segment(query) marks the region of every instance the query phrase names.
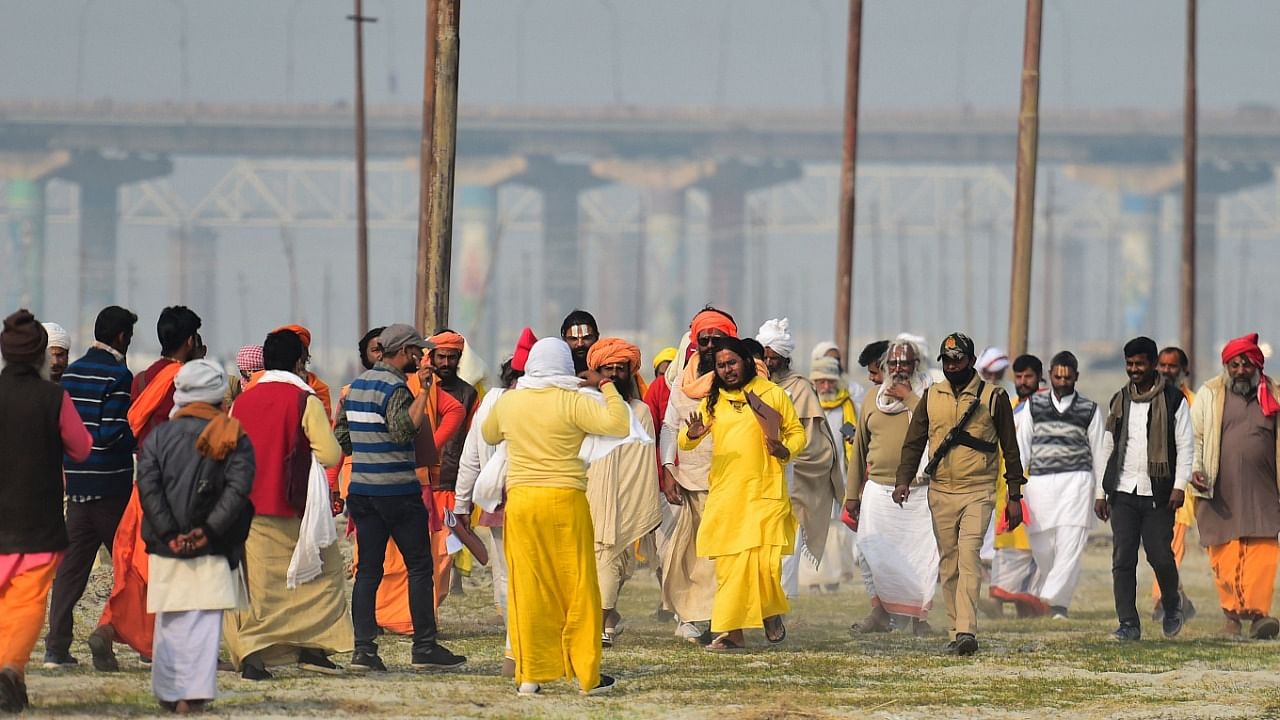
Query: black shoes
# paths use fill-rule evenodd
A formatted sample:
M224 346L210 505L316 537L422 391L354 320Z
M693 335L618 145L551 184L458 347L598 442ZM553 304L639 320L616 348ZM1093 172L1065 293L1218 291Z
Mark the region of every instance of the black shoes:
M55 669L78 666L78 660L66 651L59 652L55 651L46 651L43 661L43 667L46 669Z
M352 659L348 665L350 670L362 672L387 672L387 668L379 656L375 653L357 651L353 654Z
M266 668L259 654L253 653L242 661L241 677L246 680L255 681L271 680L273 676Z
M944 653L949 655L964 656L971 656L977 652L979 645L975 635L968 633L958 633L955 639L947 643L944 649Z
M588 696L594 696L607 693L615 689L617 685L616 679L610 675L601 674L599 684L594 688L583 693Z
M23 711L29 704L24 683L20 680L16 671L6 668L0 672L0 712L11 713L18 713Z
M1185 621L1183 610L1180 608L1173 613L1166 612L1162 624L1162 630L1165 637L1171 638L1177 636L1183 628Z
M1113 633L1114 639L1123 642L1137 641L1141 639L1141 629L1139 625L1122 623ZM1178 627L1181 628L1181 620L1179 615Z
M305 649L300 651L298 662L300 669L310 672L331 675L338 675L342 674L342 669L336 665L326 656L320 651L313 649Z
M98 628L90 634L87 641L91 653L93 666L96 671L103 672L119 672L119 665L113 649L113 632L107 625Z
M465 656L457 655L440 645L434 645L428 652L422 653L415 652L412 657L412 666L417 669L452 669L462 665L467 661Z

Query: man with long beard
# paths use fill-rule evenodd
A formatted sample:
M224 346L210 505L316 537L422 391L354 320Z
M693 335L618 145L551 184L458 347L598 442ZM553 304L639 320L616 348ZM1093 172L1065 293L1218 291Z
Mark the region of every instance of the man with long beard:
M839 455L842 451L842 443L835 442L827 425L825 414L813 384L804 376L792 370L791 359L795 346L787 318L767 320L759 329L756 340L764 346L765 363L769 371L769 380L780 387L791 400L805 433L806 443L786 467L791 505L799 526L795 551L783 561L783 587L790 599L798 596L801 556L807 556L815 569L820 567L824 556L833 508L843 494Z
M715 351L712 344L717 336L737 337L738 330L733 318L727 312L708 306L692 318L689 335L691 342L696 344L697 354L683 359L683 365L677 366L662 429L661 446L663 457L661 486L668 503L679 508L675 524L662 554L662 584L664 608L676 614L679 621L675 634L692 642L709 643L712 639L710 624L716 585L715 567L712 559L698 556L696 541L706 502L713 444L710 437L691 449L677 449L677 439L685 421L711 391L715 376Z
M921 371L921 352L915 344L902 338L891 341L883 361L888 380L877 388L875 396L864 403L846 490L846 512L858 522L859 548L864 567L864 579L873 607L868 617L850 628L856 634L889 631L893 615L910 618L913 634L924 635L931 629L927 621L938 576L939 556L929 508L928 478L916 474L913 491L899 509L892 498L903 445L912 416L928 383L928 376Z
M1195 505L1201 543L1207 549L1225 617L1223 634L1240 637L1243 621L1250 621L1250 638L1273 639L1280 633L1280 621L1270 614L1278 559L1280 555L1280 495L1277 472L1280 449L1275 421L1280 410L1280 387L1263 373L1264 358L1255 333L1228 342L1221 354L1225 372L1205 383L1197 394L1200 399L1192 408L1196 440L1191 492L1203 499Z
M696 411L690 413L678 441L682 449L691 449L709 435L716 439L703 522L697 534L698 554L715 560L716 585L710 630L717 635L706 649L715 651L738 650L745 648L743 629L763 627L767 641L776 645L787 637L783 617L789 608L782 586L781 571L782 557L794 550L795 522L788 496L783 468L806 444L805 432L787 395L777 386L759 375L744 341L725 337L714 340L715 370L713 386ZM757 405L766 405L775 419L776 429L764 432Z
M618 338L601 338L588 352L588 367L612 382L629 407L633 424L637 422L647 436L624 442L601 459L591 463L587 472L587 496L594 528L595 554L603 614L602 644L608 648L614 644L622 619L616 608L621 588L634 571L636 542L658 526L662 519L661 506L662 499L657 487L657 468L653 461L653 445L654 427L647 407L637 394L637 382L641 364L641 355L637 347Z
M435 392L445 392L461 405L464 418L461 425L439 449L440 466L438 474L432 478L432 490L434 497L433 511L443 523L443 514L454 506L457 475L463 446L479 401L478 390L459 376L459 367L465 351L465 341L462 335L445 328L428 339L435 345L428 357L436 379ZM449 592L462 593L461 574L453 572L453 558L447 550L447 533L441 532L433 535L433 550L435 573L434 586L437 590L439 604ZM443 423L443 416L438 414L435 419L438 427Z

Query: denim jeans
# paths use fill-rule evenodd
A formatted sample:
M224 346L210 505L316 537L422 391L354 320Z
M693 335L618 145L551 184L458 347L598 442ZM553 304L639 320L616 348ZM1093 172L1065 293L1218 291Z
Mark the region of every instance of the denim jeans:
M408 595L413 631L413 650L415 654L429 652L437 642L437 625L433 601L433 572L428 513L421 495L373 496L352 494L348 497L347 508L356 528L359 556L351 603L355 640L354 645L357 652L376 653L378 628L376 616L377 592L383 578L385 553L388 540L394 540L404 559L408 578Z

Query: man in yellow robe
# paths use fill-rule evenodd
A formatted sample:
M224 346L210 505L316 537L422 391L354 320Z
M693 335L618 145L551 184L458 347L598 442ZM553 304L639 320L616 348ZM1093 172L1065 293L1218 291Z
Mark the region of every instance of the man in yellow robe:
M762 626L770 643L782 642L786 634L782 616L790 609L782 587L782 555L793 553L796 528L782 465L805 448L805 432L787 395L779 387L758 375L752 358L740 339L720 336L711 344L715 351L715 376L712 388L696 412L690 415L679 439L681 449L692 450L710 433L714 442L704 518L697 535L697 554L715 560L716 589L711 616L711 632L717 635L706 648L717 652L745 648L743 630ZM757 400L768 407L769 420L752 408ZM765 423L777 422L776 436L763 430Z

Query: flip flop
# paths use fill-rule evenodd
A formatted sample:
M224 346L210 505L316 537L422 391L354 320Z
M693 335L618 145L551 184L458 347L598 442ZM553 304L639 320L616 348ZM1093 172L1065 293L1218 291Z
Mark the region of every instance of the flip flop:
M715 638L712 642L704 646L703 649L712 652L719 652L723 653L730 652L742 652L746 650L746 646L738 644L729 639L729 633L722 633Z
M764 628L766 639L770 644L776 645L782 643L786 638L787 634L787 630L783 620L780 616L775 616L775 628L780 629L780 633L775 636L770 633L770 622L768 618L764 622Z

